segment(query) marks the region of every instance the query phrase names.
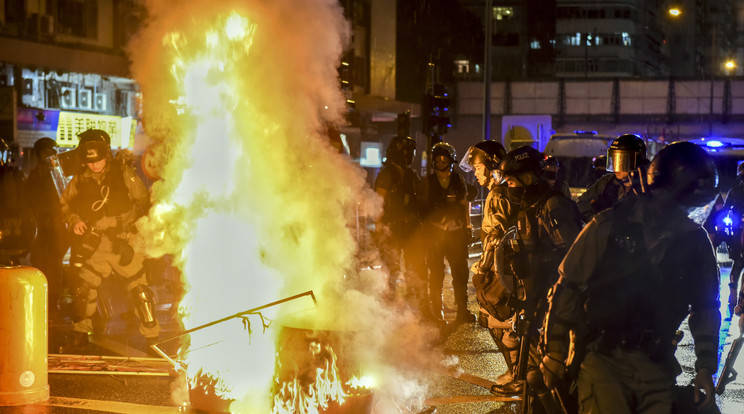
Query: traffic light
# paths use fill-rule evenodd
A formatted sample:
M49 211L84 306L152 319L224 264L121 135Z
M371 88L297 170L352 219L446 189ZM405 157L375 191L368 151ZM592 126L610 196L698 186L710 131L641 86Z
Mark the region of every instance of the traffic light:
M442 84L435 84L432 93L425 94L422 104L422 121L424 132L429 135L435 135L440 136L447 132L448 128L451 127L451 121L449 113L451 100L448 93Z
M338 68L338 76L342 91L351 90L352 88L352 79L353 75L352 70L352 66L351 64L353 56L348 54L343 57L340 65Z
M410 132L410 120L411 114L410 110L405 110L407 111L402 112L397 115L397 136L403 137L407 137L411 135Z

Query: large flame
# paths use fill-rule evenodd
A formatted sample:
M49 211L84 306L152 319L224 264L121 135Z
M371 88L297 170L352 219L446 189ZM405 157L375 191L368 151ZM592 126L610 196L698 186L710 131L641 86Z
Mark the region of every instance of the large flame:
M141 246L152 256L173 255L187 290L179 309L185 329L194 327L305 291L314 291L320 303L314 321L356 332L351 345L359 364L376 367L375 377L386 377L391 395L405 390L406 398L422 389L415 378L398 375L390 360L402 360L409 366L432 355L422 351L428 343L411 312L382 308L376 295L386 286L385 276L375 271L360 272L355 278L345 277L353 267L357 247L349 225L360 201L367 211L379 213L380 201L365 183L364 172L332 149L325 134L326 125L340 122L346 102L339 88L336 69L350 29L336 0L297 1L293 0L194 0L178 2L149 0L147 26L129 46L133 73L143 91L143 121L162 178L153 185L153 206L149 215L138 222ZM267 309L264 314L232 319L192 333L179 356L192 380L202 374L214 379L217 393L236 402L230 410L242 412L268 412L301 394L297 384L272 385L275 364L275 330L268 328L270 321L297 310L297 306ZM303 399L304 407L322 407L329 399L341 402L345 396L336 373L335 363L319 369L310 401ZM272 387L285 397L272 402ZM299 308L313 305L308 299Z

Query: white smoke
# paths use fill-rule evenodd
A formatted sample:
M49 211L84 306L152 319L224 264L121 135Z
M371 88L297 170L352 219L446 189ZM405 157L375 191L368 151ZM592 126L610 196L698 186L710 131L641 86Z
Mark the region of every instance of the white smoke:
M424 391L414 372L435 356L428 349L432 339L431 331L421 327L417 316L404 308L389 308L378 297L386 285L387 276L375 270L356 271L357 246L350 225L359 206L375 215L380 213L381 199L366 185L364 172L329 146L326 125L342 125L346 102L340 91L336 69L351 32L338 1L262 0L194 0L178 2L147 0L148 25L129 45L133 74L143 92L142 115L146 133L154 141L153 148L162 179L153 184L153 209L139 224L141 245L152 256L173 254L189 291L181 307L188 328L310 289L320 301L313 319L317 329L332 327L352 332L346 349L365 366L378 371L380 390L397 399L411 398ZM241 358L260 358L262 363L242 361L255 369L227 373L224 368L213 369L227 384L246 383L253 388L240 392L262 396L259 384L269 387L271 378L260 377L273 367L271 350L243 348ZM232 18L247 22L239 36L227 29ZM223 355L226 364L236 364L236 357ZM248 403L242 411L266 406ZM247 381L239 376L259 376L258 381Z

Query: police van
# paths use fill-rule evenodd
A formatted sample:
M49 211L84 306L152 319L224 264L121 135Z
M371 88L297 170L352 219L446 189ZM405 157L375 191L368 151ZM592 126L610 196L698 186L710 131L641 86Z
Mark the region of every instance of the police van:
M740 163L744 160L744 138L716 137L700 137L702 138L690 139L689 141L697 144L706 150L713 158L717 167L719 176L719 188L723 194L736 184L737 168Z
M571 133L556 133L551 136L543 151L546 156L554 156L560 163L564 172L564 179L571 189L571 193L574 198L584 192L595 180L592 167L592 163L595 157L606 155L608 148L616 136L599 134L595 131L575 131Z

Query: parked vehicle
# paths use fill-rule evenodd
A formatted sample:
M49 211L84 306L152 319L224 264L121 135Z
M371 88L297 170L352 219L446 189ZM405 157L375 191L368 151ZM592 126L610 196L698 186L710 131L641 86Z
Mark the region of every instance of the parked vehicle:
M551 135L550 139L546 145L544 152L545 156L552 156L558 159L565 173L564 178L571 189L572 196L576 197L585 191L585 189L595 181L595 176L592 169L592 162L595 157L606 154L609 146L616 136L598 134L594 131L575 131L571 133L559 133Z

